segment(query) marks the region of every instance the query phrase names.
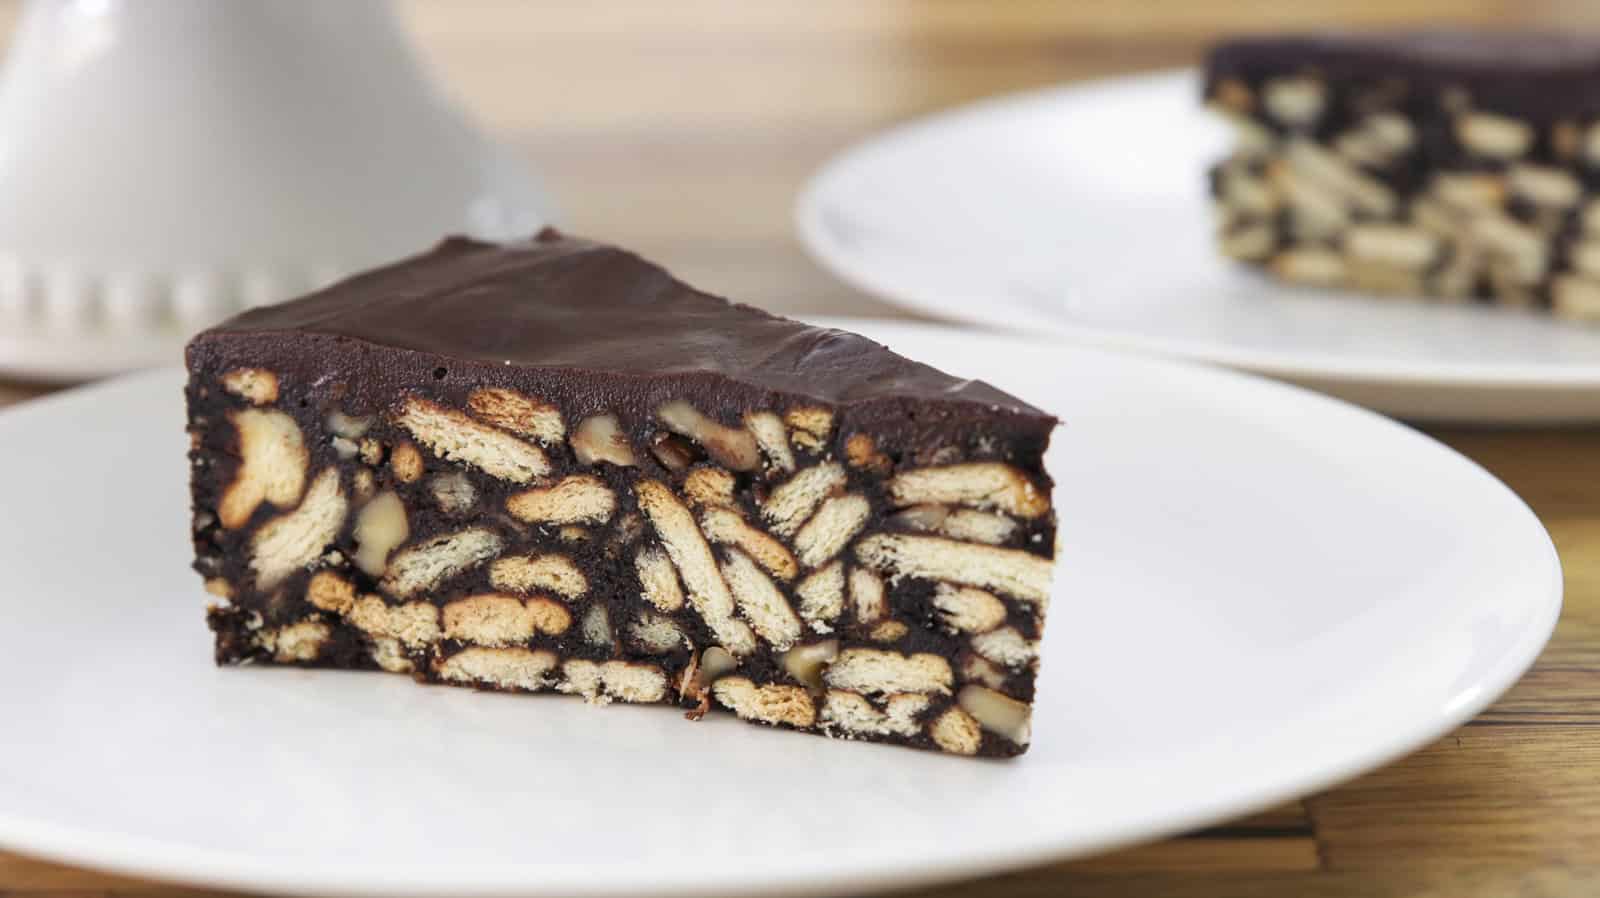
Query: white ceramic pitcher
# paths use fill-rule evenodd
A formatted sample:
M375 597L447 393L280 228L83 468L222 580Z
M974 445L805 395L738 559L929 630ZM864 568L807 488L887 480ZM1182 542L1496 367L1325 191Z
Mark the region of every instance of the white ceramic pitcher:
M186 336L240 308L287 298L353 271L426 248L447 233L469 233L493 239L531 234L550 217L550 203L529 175L480 135L428 77L384 0L29 0L0 77L0 374L72 379L174 360Z

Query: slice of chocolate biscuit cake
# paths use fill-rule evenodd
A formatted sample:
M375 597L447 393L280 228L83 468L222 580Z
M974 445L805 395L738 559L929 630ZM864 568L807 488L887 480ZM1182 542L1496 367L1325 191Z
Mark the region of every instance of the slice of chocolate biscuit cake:
M1055 419L981 382L956 379L847 332L805 325L698 292L630 252L552 233L507 246L452 238L431 251L283 305L252 310L195 338L187 350L195 565L221 603L209 612L219 661L384 669L428 681L502 690L574 692L593 700L668 703L811 732L989 756L1014 756L1027 748L1039 640L1050 589L1056 526L1042 460Z
M1205 101L1236 124L1236 148L1211 171L1212 192L1220 213L1220 247L1225 254L1293 282L1548 310L1559 316L1600 322L1600 39L1584 34L1431 30L1369 33L1334 32L1243 37L1213 47L1205 65Z

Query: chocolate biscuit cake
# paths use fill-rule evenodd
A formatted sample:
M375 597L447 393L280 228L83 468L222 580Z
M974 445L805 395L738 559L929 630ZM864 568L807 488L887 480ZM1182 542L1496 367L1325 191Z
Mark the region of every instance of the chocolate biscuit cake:
M1245 38L1214 47L1206 63L1205 100L1237 125L1237 147L1211 173L1211 188L1221 213L1220 243L1223 253L1294 282L1547 309L1569 318L1600 320L1600 40L1575 34L1437 32L1334 33Z
M385 670L433 683L683 706L693 718L715 708L776 727L982 756L1016 756L1028 747L1040 632L1050 591L1055 532L1050 480L1041 465L1055 419L981 382L954 378L850 333L804 325L696 291L630 252L549 232L519 244L489 244L453 237L433 250L285 304L252 310L195 338L187 350L195 566L220 602L209 611L217 661Z

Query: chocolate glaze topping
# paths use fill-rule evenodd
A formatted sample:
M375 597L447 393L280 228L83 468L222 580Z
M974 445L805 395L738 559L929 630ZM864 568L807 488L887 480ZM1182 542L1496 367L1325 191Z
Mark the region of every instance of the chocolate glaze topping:
M1212 49L1205 64L1207 86L1226 76L1251 80L1303 71L1318 72L1334 80L1403 78L1422 91L1455 87L1467 90L1475 107L1539 121L1600 115L1600 38L1572 33L1425 30L1371 33L1339 31L1241 38L1225 42Z
M450 237L428 252L358 276L289 303L251 310L199 337L191 349L191 366L205 356L210 337L253 335L260 338L321 336L337 338L338 347L319 346L316 351L348 352L346 341L409 350L480 369L489 365L541 370L550 375L602 372L614 378L721 378L766 391L838 405L889 399L971 403L1028 417L1048 415L982 382L958 379L895 354L867 338L837 330L810 326L694 290L652 263L619 248L565 236L548 229L530 241L495 245L460 237ZM325 356L307 363L326 368L331 361Z

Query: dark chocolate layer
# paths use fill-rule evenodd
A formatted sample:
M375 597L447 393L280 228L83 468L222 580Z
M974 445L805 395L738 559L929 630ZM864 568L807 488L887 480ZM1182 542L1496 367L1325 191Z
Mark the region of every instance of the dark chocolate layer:
M1460 87L1469 93L1476 107L1539 122L1600 116L1600 39L1582 34L1547 32L1497 32L1454 30L1419 30L1375 33L1340 31L1238 38L1213 47L1205 63L1207 90L1219 79L1233 77L1253 81L1263 77L1304 71L1317 72L1331 80L1396 78L1406 80L1419 94Z
M546 231L530 242L493 245L459 237L447 239L431 251L342 282L296 301L249 311L198 338L190 352L205 355L217 338L249 335L305 348L298 357L305 370L326 373L356 348L343 345L345 340L412 350L458 363L544 369L553 378L586 378L599 372L621 378L683 379L721 377L767 391L839 405L885 399L969 402L1036 418L1048 415L982 382L958 379L904 358L863 337L833 329L813 327L697 291L630 251Z

